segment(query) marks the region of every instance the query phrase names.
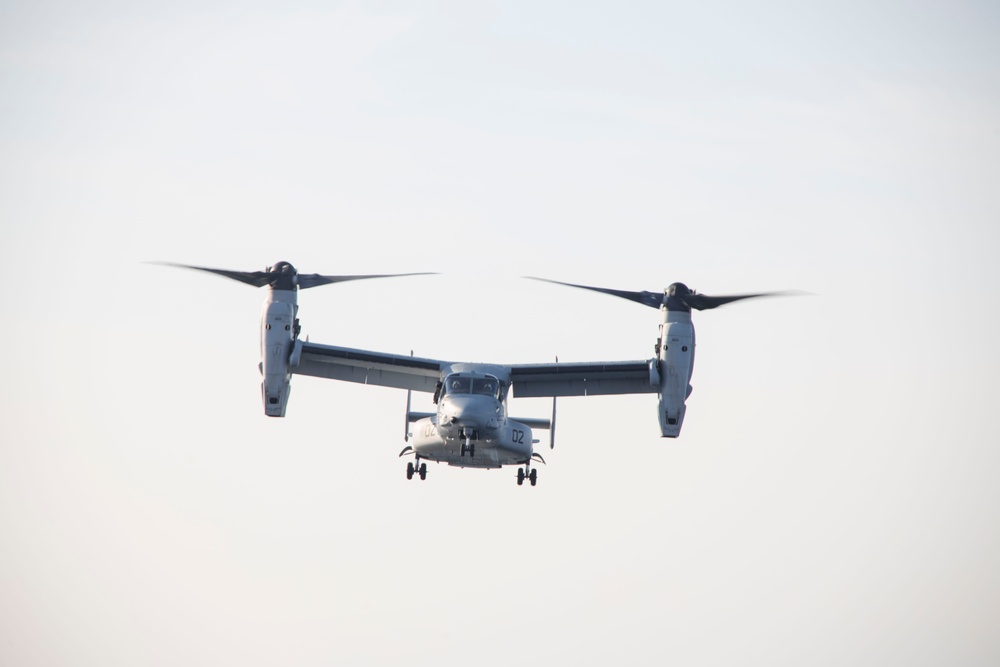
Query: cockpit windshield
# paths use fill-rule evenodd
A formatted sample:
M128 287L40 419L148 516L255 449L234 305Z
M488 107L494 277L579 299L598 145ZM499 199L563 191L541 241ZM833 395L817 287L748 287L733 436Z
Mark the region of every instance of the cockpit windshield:
M451 394L464 394L471 393L471 382L472 378L468 377L454 376L450 376L446 381L445 385L446 393Z
M479 377L465 376L456 374L446 378L445 387L445 393L450 394L472 394L485 395L498 397L499 380L493 376Z
M472 387L472 393L477 394L496 396L497 391L497 381L493 378L473 378Z

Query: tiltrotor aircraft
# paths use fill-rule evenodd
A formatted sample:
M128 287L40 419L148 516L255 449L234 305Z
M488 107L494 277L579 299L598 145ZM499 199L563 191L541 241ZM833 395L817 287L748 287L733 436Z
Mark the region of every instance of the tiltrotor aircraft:
M531 464L545 461L534 449L533 429L550 430L550 448L554 446L556 397L596 395L658 393L661 434L676 439L683 423L694 360L695 338L690 309L709 309L737 300L777 293L713 297L695 293L681 283L673 283L662 293L625 291L548 281L553 283L602 292L661 309L661 321L656 357L648 360L500 365L458 362L318 344L301 339L297 300L298 290L352 280L425 274L393 274L336 276L299 273L290 263L281 261L263 271L243 272L172 263L166 265L209 272L257 287L268 287L260 324L262 395L265 415L284 418L290 392L291 376L296 374L407 389L405 447L399 456L412 455L415 459L407 463L406 476L426 479L428 461L473 468L499 468L506 465L518 466L517 483L537 483L537 469ZM506 400L512 391L514 397L553 397L552 419L509 417ZM410 411L411 391L432 393L436 413Z

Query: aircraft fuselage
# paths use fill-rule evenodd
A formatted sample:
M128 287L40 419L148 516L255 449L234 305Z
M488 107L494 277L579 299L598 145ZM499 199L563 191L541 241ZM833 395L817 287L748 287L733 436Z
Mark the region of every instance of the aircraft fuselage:
M462 371L450 373L443 378L438 397L436 414L414 422L410 443L417 457L460 467L490 468L523 464L531 458L533 451L533 436L531 427L508 417L505 403L508 385L505 379L478 369L472 364L465 364Z

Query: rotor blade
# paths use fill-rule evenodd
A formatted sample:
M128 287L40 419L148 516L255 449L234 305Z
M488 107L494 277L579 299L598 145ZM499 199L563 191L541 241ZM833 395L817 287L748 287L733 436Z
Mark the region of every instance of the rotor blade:
M149 262L155 264L192 269L216 274L250 285L257 287L262 287L269 284L273 277L265 271L256 271L252 272L234 271L168 262Z
M658 309L663 302L663 294L654 292L643 291L639 292L631 291L617 290L613 289L575 284L534 277L527 278L551 283L595 291L619 297Z
M339 276L315 274L298 274L298 283L300 290L323 285L349 281L375 278L396 277L419 275L435 275L434 273L426 272L420 273L384 274L358 275L345 275Z
M682 297L684 302L690 307L699 310L703 310L712 309L722 305L745 299L762 297L788 295L792 293L788 292L769 292L767 293L759 293L738 295L720 296L710 296L702 294L689 294Z

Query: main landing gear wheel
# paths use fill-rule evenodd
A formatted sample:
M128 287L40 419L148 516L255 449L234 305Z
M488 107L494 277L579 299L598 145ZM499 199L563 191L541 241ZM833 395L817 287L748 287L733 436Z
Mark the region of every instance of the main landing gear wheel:
M415 473L417 474L421 480L426 480L427 468L426 463L419 464L419 467L416 467L413 462L407 462L406 475L408 480L412 479Z
M475 444L462 444L460 448L460 456L465 456L467 452L470 457L474 457L475 451Z
M530 472L526 472L524 468L518 468L517 475L517 485L522 486L526 478L530 481L531 486L535 486L537 482L537 469L531 469Z

